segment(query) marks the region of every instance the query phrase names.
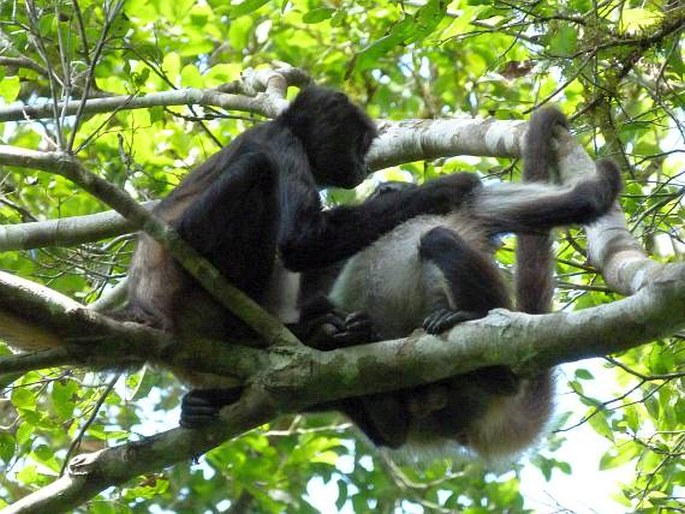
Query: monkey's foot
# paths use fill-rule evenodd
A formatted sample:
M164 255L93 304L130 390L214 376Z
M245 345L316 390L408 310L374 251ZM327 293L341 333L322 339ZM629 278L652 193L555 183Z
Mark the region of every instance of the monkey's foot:
M236 402L240 397L242 393L242 388L234 388L230 389L202 389L192 390L183 397L181 407L181 414L179 422L180 426L184 428L198 428L207 424L218 420L220 411L223 407Z
M439 308L424 319L423 326L427 333L432 334L438 334L450 329L461 322L482 318L484 315L480 313L465 311L456 311L446 308Z

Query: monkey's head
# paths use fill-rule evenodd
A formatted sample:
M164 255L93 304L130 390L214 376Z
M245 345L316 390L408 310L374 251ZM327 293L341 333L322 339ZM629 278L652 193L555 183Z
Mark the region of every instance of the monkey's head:
M537 441L551 414L552 404L548 401L551 391L550 374L545 374L530 380L520 380L500 366L492 366L454 377L405 392L410 427L408 441L415 450L442 448L453 448L472 453L489 462L510 461Z
M375 124L362 110L351 102L345 94L314 86L310 86L300 92L287 110L283 113L282 118L303 144L312 169L312 173L317 184L324 187L330 186L346 188L352 188L358 185L367 177L369 170L365 158L373 140L377 135Z

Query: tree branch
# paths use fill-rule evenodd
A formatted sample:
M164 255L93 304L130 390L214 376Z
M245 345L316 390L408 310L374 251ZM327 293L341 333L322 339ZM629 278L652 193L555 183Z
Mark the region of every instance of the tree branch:
M462 155L505 157L519 157L527 124L523 121L504 121L491 118L485 119L463 118L465 119L428 119L405 120L397 122L391 121L378 121L381 137L373 143L367 159L374 170L413 161Z
M27 353L22 353L8 357L0 357L0 381L2 381L2 387L8 385L4 379L10 375L20 375L32 370L37 370L70 364L74 364L74 356L70 354L66 347L62 346L44 350Z
M66 247L113 237L121 234L135 232L140 228L114 211L106 211L94 214L69 217L43 221L6 225L0 225L0 251L24 250L49 246L57 246ZM140 204L146 209L150 211L159 201L150 201Z
M56 110L66 116L81 114L88 115L126 110L143 109L158 106L179 106L192 105L209 106L264 115L268 117L274 117L287 107L288 103L285 99L286 88L290 85L305 85L308 81L308 76L301 71L291 68L272 70L246 70L241 81L209 89L186 88L178 90L147 94L142 96L132 95L123 95L100 98L91 98L85 101L75 100L57 103L50 101L34 105L14 105L0 109L0 122L11 121L28 121L53 117ZM224 91L238 91L251 94L249 96Z
M685 324L681 313L685 312L685 264L665 266L652 282L631 298L573 313L557 313L540 316L497 310L484 319L460 324L445 335L439 337L421 334L420 330L406 339L376 343L330 352L320 352L303 347L273 347L268 350L268 365L260 370L241 400L223 411L221 421L198 430L174 429L143 440L75 458L70 465L69 474L43 489L24 498L7 509L7 513L67 512L108 487L118 485L141 474L189 459L271 419L279 412L297 411L322 401L428 383L486 365L506 364L525 375L562 363L625 350L671 333Z
M116 111L142 109L159 106L209 105L229 109L268 115L270 110L260 99L223 93L215 89L204 90L188 88L175 91L167 91L159 93L152 93L143 96L123 95L102 98L88 99L83 109L83 114L89 115ZM37 105L26 105L12 106L0 109L0 122L13 121L30 121L51 117L53 109L53 102L47 102ZM66 116L76 115L81 104L81 100L74 100L57 104L59 110L64 112Z

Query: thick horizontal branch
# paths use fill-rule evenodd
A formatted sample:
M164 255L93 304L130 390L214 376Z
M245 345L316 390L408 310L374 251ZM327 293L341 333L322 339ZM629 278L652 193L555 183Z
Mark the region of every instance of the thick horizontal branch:
M652 276L650 283L633 296L612 303L575 312L560 312L543 315L533 315L497 309L481 320L462 323L442 336L427 335L421 329L405 339L380 342L327 352L315 351L305 347L276 347L265 351L269 357L261 363L266 364L250 382L270 392L283 410L298 411L313 404L351 396L380 392L432 382L490 365L507 365L522 375L533 375L556 365L624 351L674 333L685 326L685 264L665 265ZM235 364L229 360L212 364L213 373L230 374ZM199 358L196 365L203 366Z
M89 215L68 217L58 219L7 225L0 225L0 251L23 250L51 246L67 247L117 236L118 235L137 231L140 228L114 211L106 211ZM144 208L149 210L156 205L159 201L150 201L142 204Z
M456 118L454 119L424 119L378 122L381 137L373 144L368 157L368 161L373 169L379 169L404 163L421 160L462 155L501 157L516 157L520 155L523 138L527 125L526 121L504 121L491 118L486 119Z
M144 353L149 352L149 359L164 353L172 338L166 333L133 323L119 323L86 307L51 289L21 278L0 271L0 337L21 348L38 350L64 347L71 356L70 362L81 363L122 363L130 360L145 361ZM24 355L4 358L0 361L1 372L27 369L20 367L35 364L66 364L66 358L62 352L56 350L45 354L39 353L32 359Z
M171 334L130 322L122 323L94 311L49 288L7 273L0 271L0 338L19 348L41 350L36 352L0 358L0 376L8 374L59 365L73 364L103 367L150 361L213 373L221 373L243 379L266 367L266 355L253 348L198 338L196 348L189 349L187 345L175 346ZM224 363L232 363L230 372Z

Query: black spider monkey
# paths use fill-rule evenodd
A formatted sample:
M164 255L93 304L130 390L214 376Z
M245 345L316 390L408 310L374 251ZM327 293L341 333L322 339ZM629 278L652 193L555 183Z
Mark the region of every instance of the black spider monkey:
M530 313L549 313L553 288L550 228L561 225L592 222L606 212L615 200L622 186L619 171L613 161L601 160L597 162L598 175L583 179L570 189L538 183L550 180L549 167L555 164L553 137L555 126L567 127L566 117L556 109L549 108L536 112L530 121L523 153L525 184L504 184L491 196L488 188L478 189L448 216L419 216L407 221L349 260L338 274L328 298L342 311L366 313L380 340L403 337L422 325L428 333L438 334L460 322L484 317L492 308L512 308L507 285L493 258L493 235L509 232L518 232L516 286L517 310ZM531 378L521 379L505 366L492 366L423 386L336 401L310 410L336 409L345 412L376 445L397 448L405 446L413 448L437 447L441 451L450 441L487 459L500 459L514 455L533 444L545 426L552 410L553 382L551 370ZM372 199L400 194L412 185L382 185ZM322 349L333 349L330 340L317 345Z
M480 182L467 174L457 174L430 182L423 187L356 205L323 210L318 188L329 186L351 188L361 183L368 173L365 156L377 133L373 121L343 94L319 87L308 87L302 91L285 111L273 120L248 130L191 172L155 210L156 214L171 224L185 241L217 267L228 280L285 323L298 323L299 273L325 266L350 257L399 224L414 216L425 213L446 213ZM144 234L140 237L129 271L128 303L116 317L136 320L173 332L181 344L199 335L220 340L247 341L256 337L249 327L221 306L153 239ZM206 390L225 387L228 383L224 377L174 370L199 390L191 391L184 401L182 425L196 425L195 415L237 399L234 390Z

